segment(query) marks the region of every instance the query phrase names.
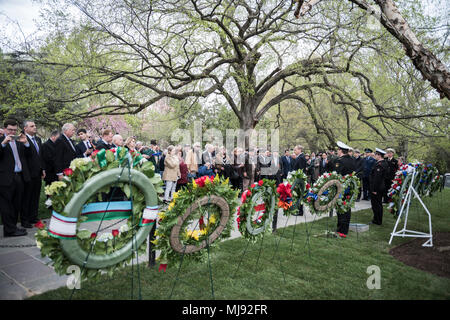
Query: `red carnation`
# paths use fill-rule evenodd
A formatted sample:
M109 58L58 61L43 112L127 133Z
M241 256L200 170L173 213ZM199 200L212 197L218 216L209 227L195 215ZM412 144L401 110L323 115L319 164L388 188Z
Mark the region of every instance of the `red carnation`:
M117 237L119 234L119 230L117 229L113 229L112 232L113 237Z
M39 229L43 229L45 228L45 224L41 222L43 221L40 220L33 226Z
M94 158L95 158L97 154L99 151L100 150L94 150L96 151L92 152L91 157Z
M166 272L167 266L167 264L160 264L158 272L162 271L161 270L165 272Z
M310 189L310 187L311 187L309 183L306 184L306 189Z
M69 176L69 177L73 175L73 170L71 168L67 168L63 170L63 172L65 176Z
M96 238L97 234L95 233L91 233L90 239L91 238Z
M251 188L255 188L257 186L253 183L251 186Z
M350 196L345 197L348 199L350 199Z
M346 205L347 204L346 201L343 201L343 205Z
M263 186L263 182L264 184L263 180L259 180L258 184L260 187Z

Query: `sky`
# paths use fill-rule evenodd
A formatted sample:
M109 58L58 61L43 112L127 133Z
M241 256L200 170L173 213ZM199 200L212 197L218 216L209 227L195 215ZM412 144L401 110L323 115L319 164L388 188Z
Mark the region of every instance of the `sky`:
M30 0L0 0L0 13L7 16L11 19L17 21L20 25L23 32L27 35L32 33L37 29L33 20L38 18L39 14L39 4L34 3ZM0 27L3 28L11 29L11 22L3 16L2 16L0 20Z

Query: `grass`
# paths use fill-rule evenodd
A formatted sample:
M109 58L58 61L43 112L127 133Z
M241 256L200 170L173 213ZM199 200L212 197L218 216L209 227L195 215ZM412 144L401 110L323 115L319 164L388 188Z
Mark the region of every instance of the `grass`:
M210 299L367 299L450 299L450 279L441 277L407 266L393 258L388 252L391 248L412 239L395 238L391 247L388 243L395 221L385 208L383 226L371 226L368 232L360 233L350 232L348 238L342 239L310 236L308 247L306 230L313 235L318 235L329 229L334 231L336 224L336 217L324 219L278 230L277 234L266 235L263 241L255 244L249 244L241 238L223 242L220 246L211 251L211 269L208 268L208 263L187 265L183 264L178 281L176 281L178 266L169 266L166 273L158 272L157 267L147 268L146 264L141 264L139 269L141 298L150 300L167 299L195 300ZM111 279L106 277L99 281L83 282L81 289L74 292L73 299L138 299L138 279L137 266L120 271ZM450 188L430 199L425 200L432 215L433 232L450 232L448 209L450 202ZM409 229L428 231L426 214L420 212L418 204L414 203L410 211ZM369 290L366 285L368 277L367 268L373 264L381 269L381 290ZM61 288L30 298L35 299L69 299L72 290ZM371 209L352 213L352 222L367 223L372 219ZM213 277L213 297L210 279L210 269ZM237 271L240 260L242 263Z

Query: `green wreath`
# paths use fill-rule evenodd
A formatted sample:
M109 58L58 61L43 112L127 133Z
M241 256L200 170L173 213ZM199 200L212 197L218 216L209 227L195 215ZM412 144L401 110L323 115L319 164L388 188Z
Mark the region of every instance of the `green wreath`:
M342 191L342 177L335 172L330 173L325 173L321 176L317 180L312 187L307 190L306 198L305 203L310 209L311 213L320 215L328 212L336 207L336 204Z
M293 213L298 211L303 202L305 191L309 189L310 187L309 183L307 183L308 176L304 173L302 169L298 169L300 170L288 173L287 180L291 187L292 201L292 205L288 208L283 210L284 216L289 216Z
M264 179L258 182L258 184L252 184L248 190L244 191L241 197L241 204L238 209L237 218L238 228L242 236L253 243L264 236L264 232L271 232L271 223L276 204L276 182L272 180ZM257 213L257 217L254 221L252 216ZM258 213L262 211L262 214Z
M167 266L178 263L183 255L183 262L205 261L207 251L203 248L216 246L218 242L231 236L232 226L231 216L235 211L238 204L237 196L238 191L231 188L228 179L224 180L217 175L214 179L205 176L191 182L183 189L175 193L172 201L165 212L159 212L158 227L155 234L156 238L153 242L155 249L162 251L157 259L160 263L160 270L166 270Z
M45 193L49 195L54 212L49 227L39 229L35 236L37 245L41 251L41 255L49 257L56 272L61 275L66 274L68 266L75 264L82 266L81 279L98 277L101 273L106 272L111 276L118 269L127 265L136 253L131 251L132 239L138 250L138 254L145 253L146 247L145 239L150 230L151 225L142 223L143 214L147 207L155 207L158 203L157 193L162 193L162 181L159 175L154 173L153 163L140 161L133 164L135 169L119 168L120 165L124 165L129 158L124 147L116 150L103 150L93 155L93 159L85 158L72 160L70 167L64 170L64 177L62 181L54 182L45 188ZM79 228L81 223L90 220L94 215L94 220L118 219L117 211L110 217L105 212L90 216L81 214L83 210L90 205L101 205L105 194L114 194L120 188L129 200L130 206L126 211L121 212L123 220L128 221L119 228L112 230L112 233L105 233L98 235L88 230ZM72 236L58 234L51 228L53 222L72 223ZM114 202L106 202L106 208ZM132 183L130 188L128 173Z
M351 209L354 206L359 194L360 180L355 174L355 172L342 177L341 180L343 192L338 198L336 204L338 214L339 213L344 213Z

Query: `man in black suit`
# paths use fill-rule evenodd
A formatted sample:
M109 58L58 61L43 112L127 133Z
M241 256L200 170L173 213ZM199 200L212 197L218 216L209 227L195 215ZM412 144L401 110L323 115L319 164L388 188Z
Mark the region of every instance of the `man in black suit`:
M55 160L56 156L55 149L55 142L59 137L59 131L52 131L50 138L46 142L42 144L41 151L41 156L43 167L45 171L45 176L44 180L46 186L51 184L53 182L58 180L56 173L56 165Z
M113 147L112 144L112 140L114 135L112 131L110 129L106 129L102 132L102 136L101 138L96 144L96 150L106 149L107 150L111 149Z
M281 159L283 171L282 174L282 179L286 179L288 175L289 172L292 171L292 166L293 162L294 162L292 158L289 150L285 150L285 154Z
M325 172L329 172L330 170L330 164L327 155L326 151L321 154L321 157L319 165L319 175L323 175Z
M25 134L21 134L17 137L18 127L16 120L9 119L4 121L4 135L0 137L1 144L0 149L0 211L2 218L5 237L16 236L22 236L27 234L25 229L17 227L17 222L22 203L24 190L24 183L30 183L30 177L27 158L31 157L31 147Z
M77 135L80 139L81 141L75 146L76 152L76 157L79 158L89 157L92 152L93 152L94 148L90 141L89 141L86 129L82 128L77 130Z
M298 171L296 170L302 169L305 174L306 174L306 170L307 162L303 153L303 146L299 145L297 145L294 149L295 158L292 167L293 171ZM292 215L303 216L303 204L301 204L299 208L299 212L298 214L294 214Z
M59 138L55 142L55 157L56 173L59 180L63 180L63 170L69 167L72 160L76 158L76 151L74 143L71 139L75 132L75 127L70 123L65 123L62 128L62 133Z
M41 189L42 181L46 174L42 164L41 155L42 142L40 138L36 136L37 130L35 122L27 119L24 123L24 131L27 137L28 142L31 147L31 157L27 158L31 181L24 184L24 196L22 204L21 217L21 223L23 228L33 228L33 225L39 222L38 215L39 201Z

